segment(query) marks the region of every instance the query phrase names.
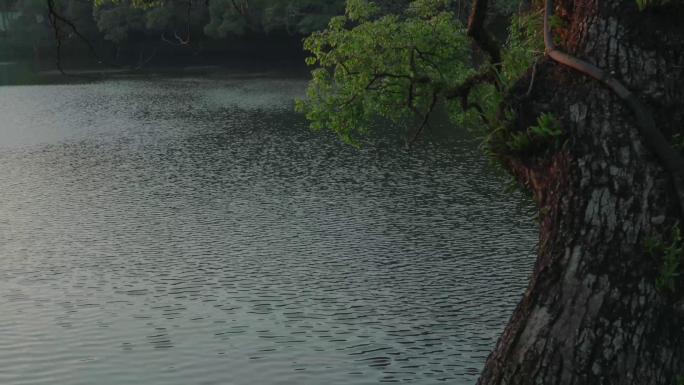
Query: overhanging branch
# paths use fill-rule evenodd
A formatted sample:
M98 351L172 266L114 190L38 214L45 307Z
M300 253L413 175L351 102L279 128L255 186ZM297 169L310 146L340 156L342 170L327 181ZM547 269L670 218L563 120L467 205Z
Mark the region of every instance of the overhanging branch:
M477 73L469 77L461 84L448 90L444 94L445 99L460 99L461 107L464 112L470 109L475 109L480 115L483 120L486 124L490 123L486 118L484 109L479 104L471 102L469 98L471 92L477 85L486 84L496 84L496 77L492 70L489 70Z
M436 92L433 92L431 96L431 101L428 109L423 116L421 124L416 131L408 145L411 146L416 142L418 138L424 130L425 128L429 126L429 119L437 104L438 96Z

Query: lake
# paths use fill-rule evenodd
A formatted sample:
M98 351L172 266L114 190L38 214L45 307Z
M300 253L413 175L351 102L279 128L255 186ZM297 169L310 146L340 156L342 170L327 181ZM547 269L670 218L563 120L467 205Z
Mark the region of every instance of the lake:
M0 87L0 383L6 385L33 384L219 384L223 385L328 384L360 385L393 382L416 384L473 384L525 287L532 268L536 230L528 204L519 194L504 193L503 183L472 137L463 132L426 138L409 151L392 136L380 136L359 149L343 144L330 134L310 132L304 119L293 112L293 99L302 95L306 81L262 73L228 76L126 76L80 83Z

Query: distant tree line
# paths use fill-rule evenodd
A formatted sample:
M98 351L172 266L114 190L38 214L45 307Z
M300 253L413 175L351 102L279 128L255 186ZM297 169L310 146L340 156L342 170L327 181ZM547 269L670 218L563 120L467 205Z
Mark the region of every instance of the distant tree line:
M60 55L67 61L97 60L124 65L140 66L154 58L211 55L249 56L256 53L262 57L279 57L291 55L303 60L301 40L313 32L325 29L332 18L344 14L346 0L0 0L0 60L31 60L43 65L52 65L57 55L57 38L60 42ZM405 8L411 0L378 0L374 2L383 13L389 14ZM518 1L500 0L495 5L495 13L508 14ZM469 1L453 2L454 12L466 19L470 5ZM49 10L50 6L62 19L52 19ZM63 21L71 22L78 29L77 33Z
M55 56L55 37L60 38L62 53L66 57L83 57L89 54L79 34L88 39L90 44L97 49L98 54L114 62L132 64L157 51L169 53L189 52L196 53L205 50L218 52L228 50L237 43L247 40L266 42L287 40L297 42L310 33L325 28L331 17L343 13L345 0L298 0L280 1L258 0L173 0L169 1L123 0L53 0L52 5L57 13L78 28L78 34L61 20L52 20L49 14L49 3L45 0L0 0L0 60L33 58L37 61L44 61Z

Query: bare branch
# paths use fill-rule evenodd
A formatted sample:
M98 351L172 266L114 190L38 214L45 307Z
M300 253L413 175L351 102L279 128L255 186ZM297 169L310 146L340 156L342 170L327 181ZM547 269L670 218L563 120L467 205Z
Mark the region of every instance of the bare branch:
M88 38L80 32L80 31L74 23L60 14L56 9L55 0L46 0L48 8L48 19L53 29L54 36L56 40L57 49L56 58L56 66L62 75L68 75L63 69L61 57L62 45L63 44L62 40L64 32L60 26L60 23L67 26L88 48L93 57L100 63L105 63L109 66L114 67L122 67L116 64L107 62L100 56L95 48Z
M92 44L87 37L82 34L73 22L62 16L56 9L55 4L55 0L47 0L48 9L49 13L49 19L53 27L54 33L55 31L55 36L58 40L58 57L61 46L60 40L61 30L59 27L58 22L60 22L68 26L76 36L80 39L85 43L92 54L99 59L97 52Z
M411 140L408 145L409 147L413 145L417 140L426 127L429 127L429 119L433 112L438 100L438 96L437 92L433 92L432 95L431 103L428 109L423 116L423 119L421 124L418 128L416 132Z

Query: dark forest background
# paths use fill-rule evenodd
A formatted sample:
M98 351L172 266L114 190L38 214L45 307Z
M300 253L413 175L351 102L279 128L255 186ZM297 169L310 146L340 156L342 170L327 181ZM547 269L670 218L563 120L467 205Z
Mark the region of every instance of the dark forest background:
M96 65L142 68L148 66L229 65L257 63L302 65L305 54L302 49L302 39L313 32L325 28L331 18L344 13L346 0L185 0L163 1L131 0L55 0L54 8L57 13L73 23L81 37L68 25L58 21L57 32L51 22L47 0L0 0L0 61L18 61L32 63L36 69L54 68L57 58L57 36L61 39L60 58L64 67L86 67ZM377 0L376 4L386 13L399 13L408 5L409 0ZM453 2L456 13L465 21L468 12L469 2ZM512 2L500 1L495 11L502 15L512 11Z

